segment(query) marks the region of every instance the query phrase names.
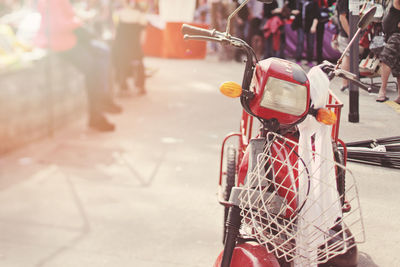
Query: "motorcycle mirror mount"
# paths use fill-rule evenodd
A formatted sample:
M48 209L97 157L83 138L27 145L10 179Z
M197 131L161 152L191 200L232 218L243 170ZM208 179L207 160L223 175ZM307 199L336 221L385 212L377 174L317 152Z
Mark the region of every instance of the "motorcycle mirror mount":
M230 34L231 20L250 0L244 0L240 5L240 6L235 9L229 16L227 20L227 24L225 33L227 38ZM256 0L263 3L269 4L273 2L273 0Z
M335 65L335 70L339 68L345 55L346 55L351 46L354 42L356 38L362 30L363 30L373 21L376 10L377 9L376 6L373 6L363 15L359 21L358 26L357 24L358 29L349 43L343 52L341 56L337 62L336 67Z
M229 16L227 20L227 24L225 33L226 37L229 37L230 33L231 21L234 16L250 1L248 0L244 0L240 6L235 9Z

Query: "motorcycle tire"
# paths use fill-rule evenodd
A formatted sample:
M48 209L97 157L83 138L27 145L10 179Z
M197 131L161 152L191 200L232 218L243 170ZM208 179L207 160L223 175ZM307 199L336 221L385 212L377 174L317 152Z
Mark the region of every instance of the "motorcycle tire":
M235 186L236 174L236 151L234 147L228 147L227 152L227 161L226 178L226 182L223 193L224 199L226 201L228 201L231 193L232 188ZM224 207L223 234L223 244L225 243L226 231L226 221L228 216L229 208L230 207Z
M344 205L345 197L345 169L340 167L341 166L336 166L336 176L337 188L339 195L341 199L341 204ZM335 162L343 166L344 166L344 158L343 153L339 151L336 143L333 143L333 147L334 155Z
M357 267L358 265L358 250L357 246L353 246L353 247L346 251L346 252L331 259L326 263L322 264L319 264L318 267ZM345 231L347 236L351 236L352 234L349 228L346 227ZM354 238L351 238L348 242L354 243L355 242Z

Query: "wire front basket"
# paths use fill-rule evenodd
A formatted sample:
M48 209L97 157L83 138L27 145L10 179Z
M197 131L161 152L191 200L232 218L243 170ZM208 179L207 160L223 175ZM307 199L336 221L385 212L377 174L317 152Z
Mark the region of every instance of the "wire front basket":
M280 258L284 257L286 261L302 266L311 266L326 262L339 254L343 254L358 243L364 242L364 229L356 184L351 172L341 165L335 162L332 154L332 159L325 159L315 152L315 146L308 150L302 147L298 143L274 133L269 133L267 139L264 151L257 155L257 162L254 168L248 172L245 184L239 196L244 233L253 238L266 247L269 252L274 253ZM346 183L343 182L346 173Z

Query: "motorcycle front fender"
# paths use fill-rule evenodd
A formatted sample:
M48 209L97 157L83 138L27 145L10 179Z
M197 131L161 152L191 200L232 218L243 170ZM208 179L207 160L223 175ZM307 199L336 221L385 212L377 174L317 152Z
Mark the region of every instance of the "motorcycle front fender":
M278 267L280 266L274 254L268 253L266 248L256 243L243 243L236 246L234 250L232 258L230 267ZM214 267L219 267L221 266L223 251L222 251L214 263Z

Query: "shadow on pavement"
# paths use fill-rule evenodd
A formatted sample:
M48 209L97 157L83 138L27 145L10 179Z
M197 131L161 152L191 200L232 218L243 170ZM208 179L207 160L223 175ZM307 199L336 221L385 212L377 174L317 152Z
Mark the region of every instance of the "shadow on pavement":
M154 180L164 160L166 152L165 151L158 155L150 162L138 161L134 161L130 152L113 148L99 147L94 145L70 144L61 144L38 161L43 164L55 164L63 169L67 169L69 173L79 173L80 178L85 178L85 172L88 173L86 178L92 180L101 180L105 181L110 180L114 182L122 183L127 186L149 187ZM147 173L142 172L142 168L146 168Z
M369 255L365 253L360 251L359 254L359 266L368 267L379 267L372 259Z

